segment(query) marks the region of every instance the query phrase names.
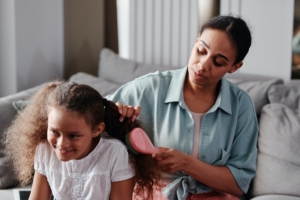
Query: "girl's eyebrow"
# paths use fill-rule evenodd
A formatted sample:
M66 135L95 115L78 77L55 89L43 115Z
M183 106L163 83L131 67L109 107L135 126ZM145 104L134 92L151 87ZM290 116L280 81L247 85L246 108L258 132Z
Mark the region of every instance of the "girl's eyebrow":
M229 62L229 59L225 56L221 54L217 54L217 56L219 56L223 58ZM200 41L203 45L209 49L211 48L202 40L200 40Z

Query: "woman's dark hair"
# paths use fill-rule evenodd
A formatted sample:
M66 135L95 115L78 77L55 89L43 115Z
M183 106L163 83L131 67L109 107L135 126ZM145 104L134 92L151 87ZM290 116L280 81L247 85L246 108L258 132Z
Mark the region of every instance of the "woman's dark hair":
M244 59L248 52L251 45L252 37L251 38L251 33L245 21L242 19L238 17L228 16L216 16L204 24L203 25L200 30L199 34L201 35L205 29L212 29L224 31L228 36L229 39L232 43L236 50L236 58L234 64L241 62Z
M69 82L58 86L57 91L52 103L48 104L57 103L58 105L53 106L61 106L67 110L76 112L85 119L88 124L94 129L99 123L104 122L105 124L105 131L108 135L118 139L126 145L126 135L133 129L141 126L141 122L138 120L133 121L129 118L125 118L123 122L119 122L120 115L117 107L114 102L105 99L93 88L87 85L81 85ZM131 163L135 170L135 179L137 184L135 188L135 194L142 195L147 199L152 197L153 191L153 187L159 183L160 173L155 164L155 162L150 155L140 154L136 154L128 150Z

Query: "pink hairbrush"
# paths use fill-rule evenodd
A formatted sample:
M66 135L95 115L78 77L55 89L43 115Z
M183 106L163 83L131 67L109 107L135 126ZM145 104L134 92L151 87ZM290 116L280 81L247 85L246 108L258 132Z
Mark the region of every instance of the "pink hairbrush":
M154 147L148 136L143 129L139 128L134 128L131 132L126 135L126 142L127 146L130 150L132 152L136 154L140 153L143 154L152 154L157 152L158 151L157 148Z

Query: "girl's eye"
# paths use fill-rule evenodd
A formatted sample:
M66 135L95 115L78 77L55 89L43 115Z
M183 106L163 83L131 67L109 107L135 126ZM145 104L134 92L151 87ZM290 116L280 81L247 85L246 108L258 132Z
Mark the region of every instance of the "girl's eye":
M54 130L50 130L52 134L56 135L60 134L58 132Z
M76 139L80 136L77 135L74 135L72 134L71 133L70 138L75 139Z

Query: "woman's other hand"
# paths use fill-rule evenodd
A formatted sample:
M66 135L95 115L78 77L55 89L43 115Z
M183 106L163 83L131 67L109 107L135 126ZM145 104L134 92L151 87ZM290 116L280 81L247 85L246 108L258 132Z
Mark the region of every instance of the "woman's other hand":
M123 121L125 117L130 118L131 118L133 122L140 114L141 109L140 106L134 106L136 107L132 106L124 105L122 103L118 102L116 104L118 108L120 114L121 114L120 118L120 122L122 122Z
M186 159L188 155L172 148L167 148L159 147L158 149L158 153L156 153L152 154L152 157L156 159L158 168L164 172L169 173L174 173L174 172L182 170L186 164L187 159Z

